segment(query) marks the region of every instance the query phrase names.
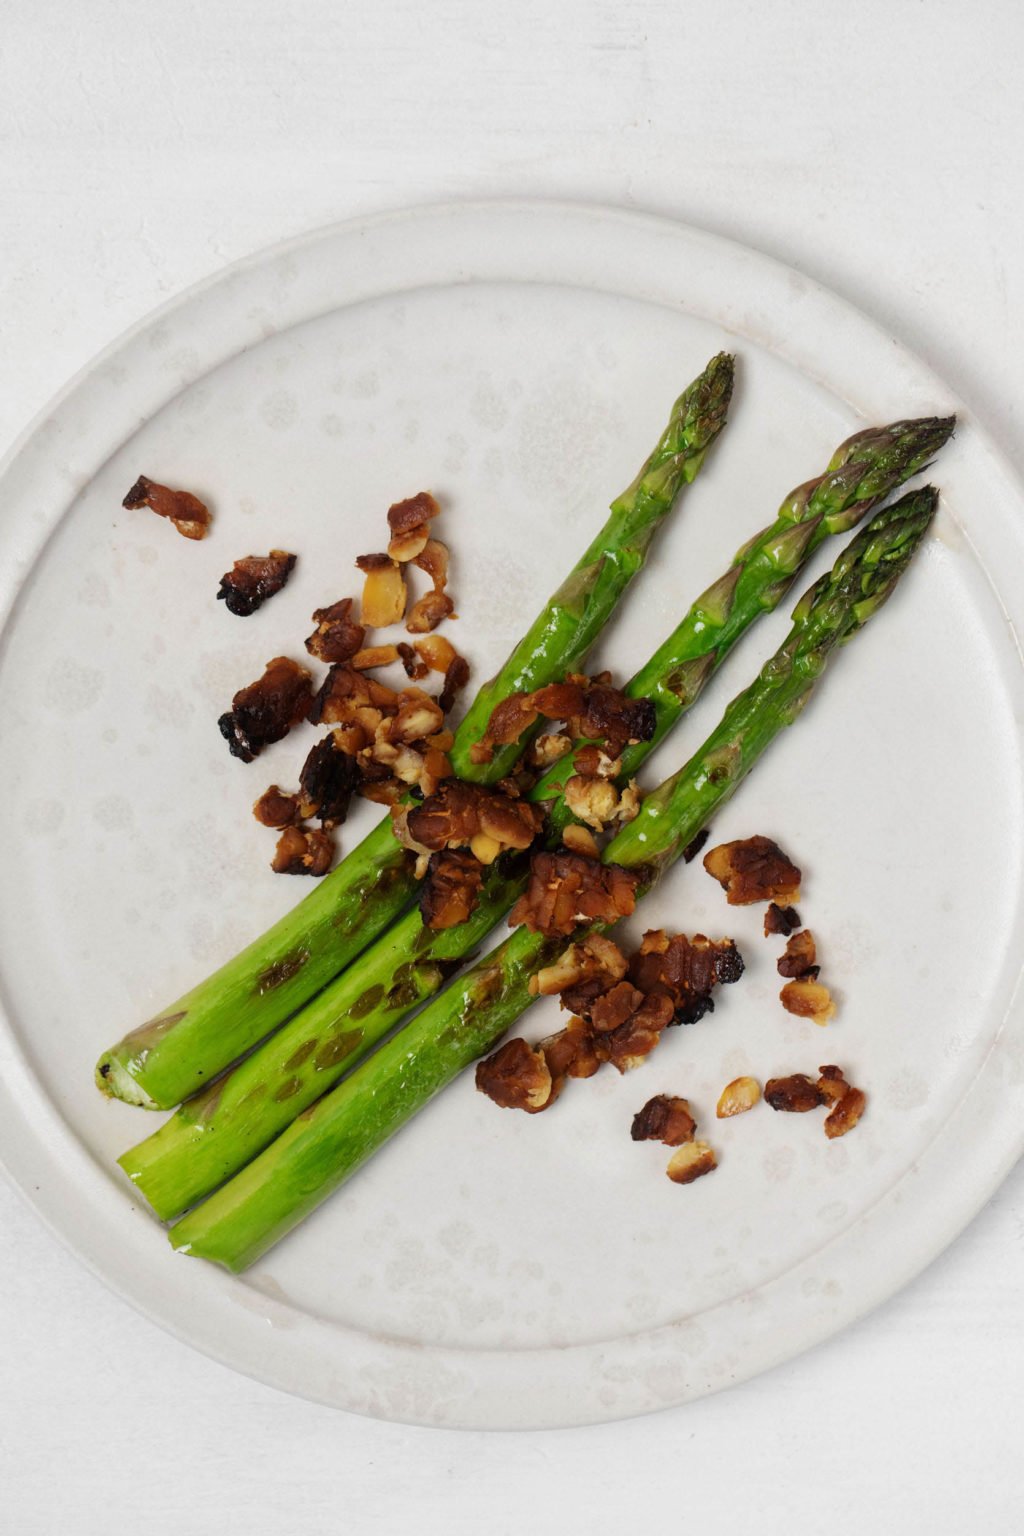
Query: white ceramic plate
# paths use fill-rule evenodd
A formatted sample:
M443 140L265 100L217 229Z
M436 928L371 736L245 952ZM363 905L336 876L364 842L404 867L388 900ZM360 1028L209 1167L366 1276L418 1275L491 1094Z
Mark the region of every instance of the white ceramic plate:
M823 1338L898 1288L957 1235L1020 1153L1024 1120L1024 1017L1012 1002L1021 954L1021 492L989 442L968 419L934 471L945 497L934 535L888 612L838 660L815 704L765 760L713 828L717 837L776 834L806 866L803 918L813 926L841 1012L827 1033L784 1014L760 911L732 912L698 865L678 870L643 912L645 921L736 936L749 970L698 1028L677 1030L641 1072L572 1085L551 1115L501 1114L461 1079L307 1224L241 1280L174 1253L113 1166L116 1154L158 1122L96 1093L91 1072L100 1049L214 967L302 893L267 870L272 838L249 818L249 803L270 780L292 781L308 741L285 741L249 768L229 758L214 722L233 692L281 649L300 655L312 607L354 590L353 556L380 545L387 504L426 485L443 496L463 642L480 678L503 655L656 439L674 395L721 346L740 358L732 420L597 658L628 675L792 486L821 469L837 442L860 424L956 407L950 391L873 324L806 280L756 254L671 223L583 206L488 204L425 209L331 228L231 269L149 318L89 367L30 429L3 469L0 810L1 1154L11 1173L50 1224L108 1283L168 1329L226 1363L296 1393L385 1418L471 1426L557 1425L618 1417L693 1398L762 1370ZM829 1144L814 1118L757 1112L718 1125L713 1104L728 1078L814 1068L838 1060L871 1097L856 1134ZM687 1094L721 1155L717 1173L687 1189L664 1178L665 1149L629 1141L631 1114L657 1090ZM757 627L646 776L652 783L688 755L788 627L784 611ZM300 552L295 579L261 614L241 622L212 599L233 558L275 544ZM212 536L198 546L119 501L140 472L197 490L217 512ZM531 1037L551 1029L553 1003L527 1017ZM349 846L370 822L366 806L344 831Z

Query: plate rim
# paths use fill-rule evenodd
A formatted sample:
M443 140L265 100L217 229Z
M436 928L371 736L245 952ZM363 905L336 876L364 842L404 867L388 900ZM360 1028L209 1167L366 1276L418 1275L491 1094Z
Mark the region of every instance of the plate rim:
M150 1248L171 1275L162 1228L147 1216L147 1232L131 1254L113 1254L61 1212L60 1136L75 1147L73 1159L94 1190L107 1185L135 1212L141 1205L71 1132L31 1071L12 1027L0 1032L0 1161L11 1180L55 1234L100 1280L164 1330L233 1369L301 1397L399 1422L472 1428L542 1428L607 1421L689 1401L764 1371L833 1335L899 1290L946 1249L985 1204L1024 1150L1024 1120L995 1129L996 1116L987 1117L985 1146L972 1145L971 1178L950 1164L952 1196L941 1220L922 1223L920 1210L903 1213L903 1230L918 1233L883 1275L868 1267L855 1300L812 1315L800 1307L802 1328L782 1327L756 1351L727 1362L714 1382L689 1369L694 1320L685 1318L614 1342L517 1351L415 1345L297 1314L311 1333L327 1327L343 1349L312 1378L298 1379L286 1338L296 1336L294 1323L280 1329L274 1349L267 1349L266 1325L281 1304L270 1302L258 1314L244 1311L228 1294L234 1278L203 1266L206 1288L223 1300L203 1326L187 1306L175 1308L176 1286L158 1270L154 1287ZM78 369L20 432L0 462L0 488L16 474L62 414L134 345L169 320L249 275L266 274L295 255L337 242L366 240L403 223L431 225L453 237L456 225L494 230L502 220L551 221L575 228L588 219L628 232L625 239L716 252L725 264L751 263L790 291L809 298L847 328L887 344L906 375L960 414L965 407L929 365L848 300L789 266L744 244L660 215L572 199L489 198L428 203L335 221L251 253L193 283L132 324ZM656 1386L620 1385L614 1404L602 1402L596 1386L616 1366L588 1360L581 1370L567 1363L616 1352L632 1354L633 1364L670 1362ZM1019 976L991 1047L958 1102L952 1121L964 1118L1004 1039L1010 1015L1023 1012ZM1000 445L968 414L971 440L1019 502L1024 487ZM755 1292L775 1292L774 1305L783 1306L802 1262L763 1287L718 1304L699 1316L747 1312L747 1335ZM872 1226L909 1175L904 1173L872 1207L835 1235L829 1248ZM13 603L53 527L30 540L15 565L9 598ZM566 1378L545 1412L528 1387L560 1370ZM166 397L207 374L218 362L204 361ZM131 425L119 424L118 444L152 414L148 410ZM358 303L341 288L332 309ZM43 1131L24 1110L35 1099ZM0 587L0 630L9 610ZM693 311L724 326L722 318L699 308ZM934 1152L930 1142L909 1174ZM79 489L69 480L64 509ZM604 290L638 299L624 286ZM306 1365L314 1360L315 1342L305 1350ZM84 481L91 479L100 465L90 462ZM448 284L475 280L455 274Z

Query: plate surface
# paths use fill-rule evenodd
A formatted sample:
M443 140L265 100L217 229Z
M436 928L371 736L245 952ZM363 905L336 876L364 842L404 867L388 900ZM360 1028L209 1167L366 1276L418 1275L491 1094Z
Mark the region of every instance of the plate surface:
M967 419L933 473L944 495L935 533L887 613L841 657L799 727L778 743L713 827L717 839L766 831L789 846L806 870L802 916L814 929L841 1011L827 1033L784 1014L759 909L732 912L698 865L676 871L643 909L643 924L734 934L749 970L700 1027L676 1030L641 1072L576 1084L547 1117L502 1115L461 1079L309 1222L243 1279L175 1254L114 1167L115 1155L159 1122L95 1093L91 1068L101 1049L235 951L303 893L269 873L270 836L249 818L249 804L269 781L292 782L309 740L298 735L248 767L229 759L214 722L234 691L280 651L301 655L311 609L355 590L354 555L380 546L387 504L426 485L443 497L462 645L482 678L504 654L655 442L674 396L721 346L738 353L740 375L729 426L594 660L628 676L792 486L820 470L841 438L863 423L957 408L950 391L871 322L797 274L736 246L661 220L577 205L496 203L425 209L334 227L230 269L147 320L86 369L29 430L0 473L4 515L0 546L0 847L0 1153L10 1173L63 1239L106 1281L163 1326L227 1364L293 1392L382 1418L479 1427L565 1425L648 1411L742 1380L825 1337L895 1290L953 1239L1019 1155L1024 1137L1024 1016L1015 996L1021 947L1022 492L982 432ZM713 1104L728 1078L815 1068L839 1060L871 1098L856 1135L828 1144L816 1118L755 1113L716 1124ZM685 1093L721 1155L716 1175L686 1189L664 1179L665 1149L629 1141L631 1114L655 1091ZM651 785L686 757L788 628L784 611L757 626L644 776ZM260 615L239 622L212 598L233 558L277 544L299 552L294 580ZM216 511L212 536L196 545L119 501L140 472L197 490ZM531 1039L549 1032L556 1008L545 1002L524 1021ZM365 805L343 831L347 847L372 823Z

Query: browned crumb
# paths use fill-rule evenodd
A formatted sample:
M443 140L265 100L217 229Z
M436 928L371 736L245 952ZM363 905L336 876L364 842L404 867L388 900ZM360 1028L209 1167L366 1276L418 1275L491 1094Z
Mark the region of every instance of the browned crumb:
M525 1040L517 1037L507 1042L493 1054L479 1063L476 1069L476 1088L501 1107L520 1109L531 1114L547 1109L557 1096L560 1084L553 1077L543 1051L529 1046Z
M791 902L799 898L801 871L770 838L756 836L720 845L704 856L704 869L725 888L728 904L743 905L761 901Z
M651 1098L633 1118L631 1129L631 1137L634 1141L657 1140L670 1147L676 1147L693 1141L696 1129L696 1122L691 1112L688 1101L684 1098L660 1094Z
M461 656L455 655L445 673L442 690L438 699L439 706L444 714L448 714L454 705L457 697L468 681L470 674L468 662Z
M231 709L219 718L218 727L228 743L231 753L246 762L252 761L266 746L283 738L289 730L306 716L311 704L312 693L308 671L287 657L277 657L268 662L262 677L234 695Z
M266 827L280 830L297 822L301 817L297 797L281 790L279 786L271 785L256 801L253 806L253 814L256 820Z
M708 1143L696 1140L684 1144L676 1150L669 1162L666 1171L669 1178L679 1184L689 1184L714 1170L718 1164L714 1151Z
M801 921L798 913L794 907L790 906L783 908L773 902L767 907L764 920L764 936L768 937L778 934L788 937L794 930L799 928Z
M363 645L366 630L350 616L354 599L344 598L332 605L315 611L312 618L317 627L313 634L305 641L306 650L318 659L328 663L345 663L358 652Z
M828 988L818 981L807 978L799 978L788 982L781 990L780 999L787 1011L798 1016L809 1018L817 1025L826 1026L837 1010Z
M273 548L267 556L248 556L235 561L232 570L222 576L217 598L224 601L229 611L238 616L248 616L259 609L264 602L281 590L286 583L296 562L296 555Z
M158 515L169 519L181 535L192 540L199 540L205 537L212 517L206 505L190 492L172 489L141 475L124 498L122 506L129 510L148 508Z
M295 875L322 876L329 870L333 856L333 842L325 831L291 826L284 830L278 842L271 866L274 872Z
M804 1113L818 1107L826 1101L819 1085L804 1074L797 1073L784 1077L769 1079L764 1086L764 1098L773 1110L791 1113Z
M816 944L812 933L808 928L798 932L788 939L785 952L777 961L777 972L784 977L793 979L809 975L813 978L817 976L819 968L816 964Z

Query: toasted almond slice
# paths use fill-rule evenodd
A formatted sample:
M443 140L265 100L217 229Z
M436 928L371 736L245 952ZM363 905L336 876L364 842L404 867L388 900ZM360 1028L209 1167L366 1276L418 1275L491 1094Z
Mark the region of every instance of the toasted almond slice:
M414 643L414 649L431 670L445 674L458 653L447 638L436 634L432 634Z
M405 582L400 566L392 560L383 565L374 565L366 574L362 596L360 619L363 625L373 628L382 628L401 621L406 611L407 591Z
M586 827L576 824L571 824L565 828L562 839L565 847L574 853L587 857L597 859L599 855L599 849L592 832Z
M681 1184L688 1184L709 1173L718 1165L714 1151L708 1143L700 1140L683 1143L674 1153L668 1164L666 1171L669 1178L674 1182Z
M398 651L396 646L392 644L364 647L354 655L349 663L355 671L363 671L392 664L398 660Z
M731 1081L723 1090L717 1105L716 1114L717 1118L726 1118L749 1111L761 1098L761 1089L756 1079L750 1076L742 1076Z

